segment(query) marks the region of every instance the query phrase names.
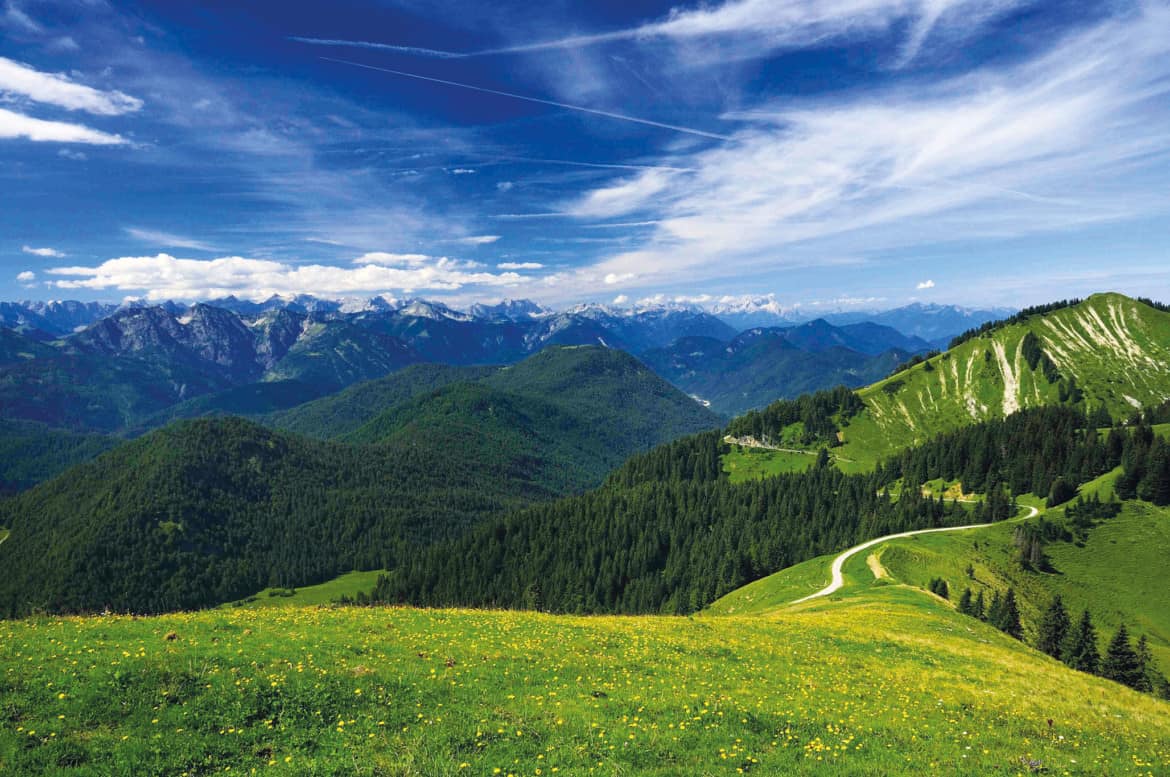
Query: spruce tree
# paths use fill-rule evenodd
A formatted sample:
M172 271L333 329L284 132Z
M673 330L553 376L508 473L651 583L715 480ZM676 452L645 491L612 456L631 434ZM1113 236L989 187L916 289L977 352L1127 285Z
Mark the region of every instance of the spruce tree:
M959 613L966 615L973 615L973 600L972 593L969 587L966 587L962 594L957 607Z
M1060 659L1062 648L1071 626L1071 620L1063 604L1062 599L1059 594L1054 597L1041 622L1037 644L1037 648L1048 655Z
M984 592L980 590L976 598L971 614L980 620L985 620L986 618Z
M1152 657L1149 647L1147 638L1144 633L1139 639L1135 651L1138 662L1140 674L1139 684L1135 689L1145 692L1153 692L1155 689L1154 671L1152 667Z
M1077 626L1069 631L1063 647L1061 657L1063 661L1071 667L1080 671L1096 675L1099 669L1100 659L1097 643L1096 631L1092 623L1089 611L1085 609Z
M995 625L1002 631L1016 639L1022 639L1023 634L1014 588L1009 588L1001 603L998 621Z
M986 621L998 629L1001 622L1002 599L998 591L994 591L990 604L987 609Z
M1110 643L1104 660L1101 664L1101 674L1106 678L1133 688L1137 688L1141 682L1143 673L1138 656L1131 645L1126 627L1122 622Z

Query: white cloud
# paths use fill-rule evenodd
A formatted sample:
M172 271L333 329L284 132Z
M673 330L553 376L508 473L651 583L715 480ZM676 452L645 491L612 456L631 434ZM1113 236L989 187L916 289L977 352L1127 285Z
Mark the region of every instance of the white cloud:
M456 175L465 175L474 174L477 172L475 169L465 168L453 168L450 172Z
M370 252L353 259L353 264L371 264L387 266L410 267L417 267L433 260L431 256L424 254L406 254L382 252Z
M121 136L107 133L80 125L64 122L41 120L0 108L0 139L15 139L22 138L37 142L54 142L77 143L96 145L120 145L128 142Z
M74 161L85 161L88 159L88 155L83 152L74 150L68 148L64 148L57 151L58 156L67 159Z
M604 283L607 285L613 285L623 283L637 277L632 273L624 273L620 274L614 273L610 273L604 276Z
M455 242L471 245L485 245L497 242L502 237L499 235L477 235L457 239Z
M27 33L39 33L43 31L43 27L39 23L20 8L13 2L7 2L0 16L0 24Z
M177 258L167 254L152 256L114 258L95 267L79 266L51 268L47 273L60 279L49 282L51 286L61 289L116 290L124 292L141 292L149 300L182 299L203 299L231 295L261 300L275 294L310 293L323 296L428 291L452 291L468 286L514 286L526 279L517 273L472 272L446 258L404 267L368 263L355 267L343 267L314 264L296 266L280 262L231 256L207 260Z
M629 302L629 296L622 294L615 297L612 304L619 305L623 305Z
M497 190L501 192L507 192L513 189L515 185L513 181L501 181L496 184Z
M935 287L935 283L932 279L917 283L916 290L922 290L931 289Z
M219 250L207 242L192 238L157 230L132 227L127 227L123 230L133 238L158 247L179 248L211 252Z
M141 100L118 91L102 91L73 81L63 75L40 72L27 65L0 56L0 93L23 97L39 103L49 104L70 110L81 110L95 115L112 116L138 111L143 105Z
M530 270L541 269L545 266L541 263L535 262L503 262L498 264L497 263L497 268L505 270Z
M986 23L1013 10L1031 4L1032 0L802 0L798 2L775 0L729 0L723 3L673 8L665 18L603 33L578 35L470 52L453 52L395 44L330 39L294 38L299 41L319 45L385 49L412 55L455 58L575 49L622 41L650 42L662 40L678 44L690 58L713 60L752 57L778 51L824 46L844 40L905 31L906 38L897 65L909 62L932 35L942 40L960 39L983 27Z
M1095 223L1153 216L1170 210L1170 166L1166 165L1170 120L1170 7L1150 4L1139 14L1109 21L1056 42L1045 55L1008 67L986 68L933 85L920 84L810 102L773 104L736 116L754 123L736 132L733 141L668 160L693 172L646 171L590 192L564 209L580 217L655 215L659 223L641 248L608 258L579 274L578 283L637 275L637 285L663 285L686 273L690 282L778 271L787 267L862 261L870 254L961 240L989 240L1076 229Z
M16 277L17 281L23 284L28 284L34 282L36 278L35 273L31 271L22 271Z
M655 195L665 190L671 185L674 173L658 169L651 169L643 172L638 175L590 192L582 199L566 208L566 212L578 217L595 218L608 218L615 215L631 213L651 205Z
M64 258L66 254L53 248L47 247L36 248L24 244L21 251L24 253L41 257L52 258Z

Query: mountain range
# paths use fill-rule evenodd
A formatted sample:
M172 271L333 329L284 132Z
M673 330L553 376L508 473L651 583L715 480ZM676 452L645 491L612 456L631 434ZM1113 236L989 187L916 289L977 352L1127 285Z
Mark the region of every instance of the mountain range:
M65 429L116 432L148 428L167 419L230 410L263 413L289 408L362 381L375 379L412 364L484 365L513 363L552 345L598 344L639 355L672 382L725 414L837 383L860 386L876 378L909 355L930 349L929 340L870 323L851 323L838 328L823 320L785 328L782 335L765 328L741 333L719 317L693 306L665 305L624 308L586 303L556 313L524 299L458 311L436 301L384 299L335 301L301 296L254 302L230 297L192 305L130 303L119 306L80 302L2 303L0 310L0 400L4 418L34 421ZM951 320L938 312L905 308L898 314L905 323L921 318L923 329L936 334L938 321ZM961 320L964 326L984 317L974 313ZM714 357L699 365L696 354Z

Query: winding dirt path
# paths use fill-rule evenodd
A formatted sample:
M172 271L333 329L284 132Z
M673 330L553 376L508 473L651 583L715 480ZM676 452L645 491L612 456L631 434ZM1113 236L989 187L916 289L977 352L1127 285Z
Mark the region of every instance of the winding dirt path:
M790 604L798 604L814 599L830 595L842 588L844 584L843 573L843 566L846 561L858 553L887 541L926 534L966 530L993 526L997 523L983 523L977 524L916 530L888 535L870 540L853 547L841 553L833 560L831 568L831 581L829 585L814 593L791 602ZM1039 514L1039 510L1034 507L1028 507L1029 513L1011 520L1017 521L1029 519Z

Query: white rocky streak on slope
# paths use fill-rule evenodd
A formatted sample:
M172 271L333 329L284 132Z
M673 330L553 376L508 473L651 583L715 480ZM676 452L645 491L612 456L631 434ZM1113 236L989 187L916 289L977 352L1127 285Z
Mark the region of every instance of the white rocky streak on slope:
M1004 388L1003 401L1003 412L1005 416L1009 416L1020 410L1019 399L1019 381L1007 356L1005 347L999 340L992 340L992 349L1002 375Z

